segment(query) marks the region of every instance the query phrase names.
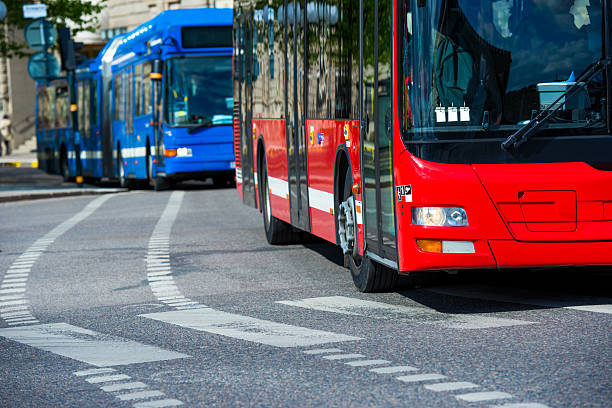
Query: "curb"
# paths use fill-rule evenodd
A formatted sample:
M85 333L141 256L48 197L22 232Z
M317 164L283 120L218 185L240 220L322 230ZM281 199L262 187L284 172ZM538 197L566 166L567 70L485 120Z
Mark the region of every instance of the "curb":
M64 197L86 195L112 194L116 193L127 192L129 189L122 189L118 188L116 189L81 189L59 190L53 191L31 192L25 192L21 194L12 194L2 195L0 192L0 203L5 202L25 201L30 200Z

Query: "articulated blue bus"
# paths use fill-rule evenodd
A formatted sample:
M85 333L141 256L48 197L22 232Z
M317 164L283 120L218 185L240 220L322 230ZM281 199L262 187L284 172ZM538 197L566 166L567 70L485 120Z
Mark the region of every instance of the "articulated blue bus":
M232 35L232 9L174 9L164 12L130 32L113 38L95 59L88 61L77 69L78 131L71 124L68 83L63 79L37 85L37 133L39 162L47 171L60 173L67 179L73 179L80 171L84 177L94 179L118 179L123 187L133 187L139 182L147 181L157 190L170 187L178 180L212 178L215 184L224 185L234 181L235 166L233 146Z

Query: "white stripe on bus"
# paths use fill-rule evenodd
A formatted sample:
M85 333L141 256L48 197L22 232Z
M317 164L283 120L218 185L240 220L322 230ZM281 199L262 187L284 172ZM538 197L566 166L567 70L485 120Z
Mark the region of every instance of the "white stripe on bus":
M333 215L334 211L334 194L312 188L308 187L309 197L309 203L310 207L320 210Z

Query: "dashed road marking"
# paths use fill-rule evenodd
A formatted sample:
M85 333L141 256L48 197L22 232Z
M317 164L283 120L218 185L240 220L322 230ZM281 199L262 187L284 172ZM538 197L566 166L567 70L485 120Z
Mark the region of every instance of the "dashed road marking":
M511 403L500 405L491 406L491 408L549 408L548 406L543 404L537 403L531 403L527 402L529 403Z
M358 360L356 361L346 362L347 365L355 367L363 367L377 365L389 364L391 362L387 360Z
M157 390L148 390L146 391L140 391L117 395L117 398L124 401L131 400L143 399L147 399L166 395L162 392Z
M397 373L414 371L418 371L419 370L415 367L404 365L400 366L397 366L385 367L370 369L369 371L380 374L393 374Z
M168 351L155 346L147 345L123 338L116 337L63 323L35 325L23 327L15 327L0 329L0 336L27 345L99 367L103 367L169 360L190 357L184 354L172 351Z
M59 237L79 223L88 217L106 201L113 196L107 195L103 195L93 200L89 203L79 212L54 228L44 236L36 241L21 255L16 259L5 274L0 285L0 316L9 326L23 326L29 324L36 324L40 322L33 315L29 309L29 303L25 296L27 280L32 268L36 261L49 246ZM7 306L19 305L17 304L27 305L25 312L29 318L19 319L11 319L9 315L6 315ZM17 277L21 283L18 285L14 282Z
M95 369L91 369L79 371L72 373L76 376L80 376L78 377L93 375L98 374L102 374L112 372L116 372L116 370L111 368L99 368Z
M308 298L294 301L287 300L275 303L315 310L349 315L362 316L378 319L397 320L410 320L425 324L434 324L442 327L456 329L479 329L534 324L533 322L472 314L453 315L439 312L429 308L412 306L395 305L379 302L341 296Z
M512 398L513 396L507 393L495 391L489 392L478 392L456 395L456 398L464 401L471 402L478 402L494 400L501 399Z
M114 382L132 378L127 375L121 374L116 374L112 375L109 375L93 377L86 378L86 381L92 384L95 384L109 382Z
M432 373L427 373L425 374L418 374L396 377L397 380L408 383L420 382L438 380L448 378L445 376L440 374Z
M140 382L128 382L126 383L122 383L110 385L108 385L100 387L103 391L108 392L113 392L120 391L137 389L144 388L148 387L148 385L144 383Z
M361 358L365 357L365 355L356 353L351 353L347 354L340 354L326 355L322 357L323 359L332 360L341 360L352 359Z
M477 388L481 386L473 383L467 382L445 382L441 383L430 384L424 385L424 388L436 392L448 391L452 391L464 389Z
M162 400L138 403L133 405L134 408L161 408L178 406L185 405L181 401L174 399L166 399Z
M337 348L323 348L319 349L313 349L304 351L304 354L315 355L320 354L335 353L342 352L342 350Z

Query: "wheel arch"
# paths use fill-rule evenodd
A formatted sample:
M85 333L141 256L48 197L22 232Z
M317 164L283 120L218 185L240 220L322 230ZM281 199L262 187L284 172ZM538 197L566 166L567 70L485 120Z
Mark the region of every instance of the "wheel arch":
M256 150L256 157L255 166L256 166L254 170L257 174L256 187L256 192L258 209L262 212L262 199L260 186L262 185L261 180L262 175L261 172L263 161L266 160L266 154L265 141L262 133L257 137Z
M334 161L334 182L333 186L334 196L334 220L336 244L340 244L338 233L338 223L337 216L338 210L342 197L342 190L344 187L347 170L349 170L351 179L352 179L352 166L348 150L344 144L338 146Z

